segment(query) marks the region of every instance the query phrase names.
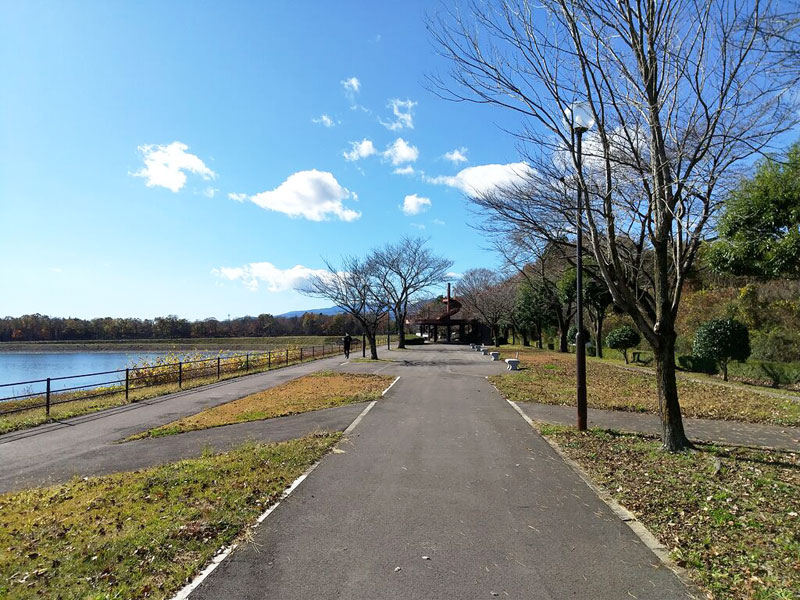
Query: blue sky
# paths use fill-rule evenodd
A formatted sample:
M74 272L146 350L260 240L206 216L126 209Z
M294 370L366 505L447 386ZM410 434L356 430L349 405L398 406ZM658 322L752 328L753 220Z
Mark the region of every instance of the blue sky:
M483 249L466 210L463 191L509 177L518 158L513 139L498 126L515 127L501 111L443 101L425 89L424 75L447 69L430 44L423 17L432 3L92 2L68 3L4 2L0 34L0 188L2 315L38 312L60 316L155 316L173 313L189 318L282 312L327 304L291 291L303 276L344 252L359 254L404 234L429 236L434 249L454 260L454 271L498 264L498 259Z

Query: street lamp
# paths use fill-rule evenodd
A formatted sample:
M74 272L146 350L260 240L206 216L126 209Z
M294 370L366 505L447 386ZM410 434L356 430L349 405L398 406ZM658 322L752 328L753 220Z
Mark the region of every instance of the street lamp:
M576 336L577 398L577 426L579 431L585 431L587 427L587 403L585 342L583 332L583 301L582 290L583 286L582 259L582 206L583 202L582 153L582 135L594 126L595 120L589 102L576 102L564 109L565 116L570 126L572 134L576 139L577 167L577 203L576 226L576 285L577 289L576 326L577 331Z

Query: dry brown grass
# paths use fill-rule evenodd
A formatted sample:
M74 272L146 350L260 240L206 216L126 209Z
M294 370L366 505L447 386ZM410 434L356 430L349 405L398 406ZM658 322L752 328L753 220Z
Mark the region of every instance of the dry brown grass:
M282 385L223 404L136 435L131 438L156 437L238 423L265 419L301 413L380 398L381 392L393 381L392 377L367 374L350 374L327 372L321 372L287 382Z
M539 424L540 431L559 444L563 451L590 473L592 479L611 492L616 500L630 510L670 549L672 558L680 565L687 568L692 578L711 592L716 600L779 600L795 598L800 587L800 539L797 510L800 499L800 457L797 453L699 444L694 452L671 453L662 451L657 439L639 434L620 434L609 431L595 430L582 434L571 428Z
M677 384L683 416L787 425L800 425L800 402L791 399L772 397L759 392L678 378ZM518 351L523 371L489 378L510 400L536 402L546 404L575 405L575 355L529 349ZM655 376L648 372L637 372L595 359L587 361L587 383L588 401L591 408L655 413L659 410Z

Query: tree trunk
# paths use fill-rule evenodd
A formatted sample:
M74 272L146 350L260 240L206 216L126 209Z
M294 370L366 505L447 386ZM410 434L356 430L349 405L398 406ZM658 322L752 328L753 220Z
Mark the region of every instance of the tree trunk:
M370 349L370 360L378 360L376 337L374 332L370 332L366 334Z
M396 315L396 330L398 338L398 349L405 348L405 331L404 329L405 315Z
M569 351L568 344L568 332L566 328L559 328L560 343L559 344L559 352L563 353L567 353Z
M675 332L668 333L661 331L661 344L653 348L656 364L656 373L662 431L662 447L669 451L678 451L693 447L684 432L677 390L675 370Z
M723 381L727 382L728 380L728 361L723 359L720 363L722 368L723 374Z
M598 358L602 358L602 328L604 316L599 314L596 320L595 325L595 333L596 355Z
M523 341L523 346L528 347L530 346L529 332L527 330L523 330L521 333Z

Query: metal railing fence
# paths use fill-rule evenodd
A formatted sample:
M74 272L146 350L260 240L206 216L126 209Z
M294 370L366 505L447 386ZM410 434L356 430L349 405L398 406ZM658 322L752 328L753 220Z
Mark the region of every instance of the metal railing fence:
M147 388L175 384L182 390L187 382L200 379L214 381L273 369L343 353L342 342L295 348L289 348L259 352L235 353L200 359L105 371L0 384L0 395L11 389L11 395L0 396L0 416L25 411L44 408L48 418L52 406L123 393L127 403L133 392ZM352 350L360 347L360 340L352 339ZM24 393L13 393L15 389L25 386ZM86 383L87 378L92 378L92 382Z

